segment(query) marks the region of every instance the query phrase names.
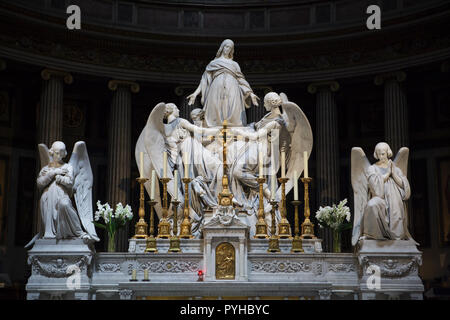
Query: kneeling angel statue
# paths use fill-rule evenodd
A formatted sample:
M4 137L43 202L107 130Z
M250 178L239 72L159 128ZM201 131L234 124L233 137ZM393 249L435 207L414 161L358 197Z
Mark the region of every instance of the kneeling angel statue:
M351 158L351 177L354 194L354 205L355 209L352 245L355 246L359 240L367 239L382 240L413 240L408 230L408 216L406 203L410 197L411 191L407 176L409 149L405 147L400 149L393 162L390 158L394 155L388 144L384 142L380 142L375 146L374 157L378 161L371 166L362 148L356 147L352 149Z
M24 247L29 248L38 238L62 240L78 238L83 239L85 243L91 243L99 240L93 222L92 192L93 176L85 142L79 140L75 145L69 163L63 161L67 154L65 143L56 140L49 150L45 144L39 144L41 167L37 180L37 185L41 193L40 202L40 215L41 221L39 233ZM75 209L73 205L72 197L76 205Z

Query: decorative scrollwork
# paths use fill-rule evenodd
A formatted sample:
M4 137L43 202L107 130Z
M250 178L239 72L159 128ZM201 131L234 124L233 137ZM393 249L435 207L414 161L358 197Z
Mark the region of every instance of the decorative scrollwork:
M29 257L28 263L32 265L32 272L35 274L39 274L47 277L54 278L64 278L69 276L74 272L67 269L74 264L80 271L84 271L89 264L92 257L84 256L80 258L75 258L71 257L70 259L66 258L56 257L50 257L40 258L36 256ZM70 262L73 261L73 263Z
M103 263L97 265L97 270L101 272L108 273L112 273L119 272L121 271L121 267L119 263Z
M422 263L421 257L416 256L411 258L410 260L400 259L402 260L388 259L370 259L366 256L361 259L361 265L364 271L371 264L379 266L380 270L382 276L390 278L398 278L407 276L418 271L418 268Z
M328 270L332 272L339 273L347 273L356 271L355 265L353 264L338 263L336 264L331 264L328 266Z
M273 261L269 262L263 261L257 261L252 263L252 272L275 273L290 273L309 272L313 271L312 265L308 263L301 262L281 261Z
M184 261L171 260L167 261L148 262L140 263L137 270L140 272L144 272L146 269L151 273L187 273L191 272L196 273L199 269L199 262L189 261ZM128 268L128 274L131 275L132 273L133 266L131 263Z

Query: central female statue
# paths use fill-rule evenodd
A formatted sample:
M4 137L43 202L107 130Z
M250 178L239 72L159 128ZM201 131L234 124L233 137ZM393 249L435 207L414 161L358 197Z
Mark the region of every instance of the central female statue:
M223 121L227 120L229 126L246 126L246 121L245 108L250 108L252 103L258 105L258 98L253 92L241 71L238 63L233 60L234 48L234 44L232 40L226 39L222 43L216 55L216 58L208 64L202 76L201 81L195 92L188 96L188 105L194 104L197 95L201 93L201 103L205 112L205 121L208 127L222 126Z

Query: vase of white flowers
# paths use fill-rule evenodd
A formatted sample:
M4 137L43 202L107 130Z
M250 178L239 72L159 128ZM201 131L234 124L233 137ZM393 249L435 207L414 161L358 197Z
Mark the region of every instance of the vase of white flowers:
M115 252L115 237L117 230L124 226L129 221L132 219L133 215L131 208L128 204L124 208L122 203L117 203L115 211L112 209L108 203L102 205L100 201L97 201L97 210L95 213L95 221L99 221L102 217L104 224L98 222L94 222L95 226L102 228L106 230L108 235L108 252Z
M333 252L337 253L341 253L341 232L352 227L350 220L351 216L349 207L346 206L347 202L347 199L343 199L337 206L334 203L332 206L320 207L315 216L321 228L328 227L332 229L333 233Z

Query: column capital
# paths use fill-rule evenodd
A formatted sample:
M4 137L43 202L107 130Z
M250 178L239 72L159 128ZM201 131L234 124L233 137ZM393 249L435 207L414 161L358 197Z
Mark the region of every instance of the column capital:
M6 68L6 62L4 60L0 59L0 71L5 70Z
M48 80L53 76L57 77L61 77L63 78L65 83L68 84L72 84L73 82L73 78L71 74L67 72L58 70L50 69L45 69L41 71L41 76L43 80Z
M450 70L450 60L446 60L448 61L444 61L441 65L441 72L449 72Z
M405 81L406 77L406 73L403 71L393 71L395 72L390 72L377 75L374 80L375 85L377 85L378 86L383 84L386 80L393 79L398 80L396 81L401 82Z
M333 80L334 81L325 81L312 83L309 85L308 85L307 89L309 93L314 94L318 91L319 88L323 88L331 90L332 92L336 92L339 90L340 86L338 82Z
M130 87L131 92L136 93L137 93L140 91L140 87L138 83L132 81L122 80L117 80L113 79L115 80L110 80L108 83L108 88L113 91L117 90L118 86L126 86Z

